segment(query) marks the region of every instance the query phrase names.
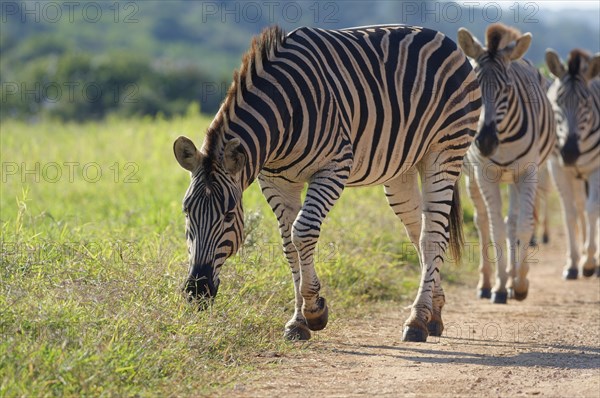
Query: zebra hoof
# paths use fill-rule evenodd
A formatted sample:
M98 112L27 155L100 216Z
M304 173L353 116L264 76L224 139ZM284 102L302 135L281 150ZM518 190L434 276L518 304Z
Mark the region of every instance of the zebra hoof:
M578 277L578 270L575 268L569 268L563 272L563 278L566 280L576 280Z
M444 328L443 322L440 320L436 320L434 321L430 321L427 326L429 335L434 336L441 336L443 332Z
M548 244L549 242L549 235L546 233L544 233L542 239L542 243L544 244Z
M512 287L507 289L507 298L508 300L515 299L515 295L514 290Z
M526 290L522 292L517 291L513 289L512 295L514 299L518 301L522 301L525 300L528 294L528 290Z
M593 276L596 271L594 268L590 268L590 269L583 268L582 272L584 276L585 277L589 277Z
M305 318L309 329L313 331L317 331L321 330L325 328L328 322L328 309L326 301L323 297L319 297L317 302L317 306L320 310L319 309L320 314L315 317L314 316L310 318L306 315L313 315L311 314L304 313Z
M500 291L498 292L493 292L492 295L491 299L492 303L497 304L506 304L507 302L508 294L505 290L504 292Z
M478 298L483 299L490 299L492 295L491 290L491 288L482 288L478 290Z
M284 338L289 341L308 341L311 337L311 333L306 324L300 322L296 322L286 326L284 333Z
M411 326L404 326L402 341L407 342L426 342L429 333L425 330Z
M535 236L532 236L530 240L529 245L531 247L537 247L538 245L537 240Z

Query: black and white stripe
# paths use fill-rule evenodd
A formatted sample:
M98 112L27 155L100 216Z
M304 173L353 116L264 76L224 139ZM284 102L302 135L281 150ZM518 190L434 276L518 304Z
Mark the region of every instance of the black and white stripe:
M470 63L452 40L438 32L424 28L395 25L332 30L300 28L285 36L278 28L270 28L254 39L251 50L246 54L225 101L210 127L202 149L198 150L182 138L175 142L175 155L183 166L194 171L194 177L183 202L204 210L188 220L209 229L202 240L188 243L202 251L208 242L218 248L226 238L221 236L223 211L236 205L221 206L213 194L195 195L197 190L217 190L216 185L225 184L219 189L236 191L234 202L239 203L239 194L256 178L278 220L285 253L292 271L296 299L295 314L286 326L286 337L294 339L309 339L310 331L323 329L327 322L327 306L320 294L320 283L314 268L313 255L322 223L346 186L384 185L391 208L404 223L411 240L419 250L422 269L421 285L404 331L404 340L424 341L429 333L440 334L442 330L441 311L444 301L439 272L447 248L459 254L461 232L459 199L455 187L476 127L481 105L479 88ZM196 280L204 264L195 264L196 257L190 262L190 280ZM205 182L210 173L224 177ZM306 183L308 187L304 203L300 195ZM197 295L197 285L188 285L190 293ZM185 166L186 160L196 158L191 167ZM197 201L215 203L209 208Z
M468 56L473 59L484 105L475 142L467 154L469 169L467 180L470 195L474 203L481 250L480 277L478 292L480 298L491 298L494 303L505 303L510 295L519 300L526 299L529 283L527 279L528 265L525 259L534 224L534 206L538 181L538 167L543 164L554 146L555 138L553 112L545 94L544 79L536 68L529 62L522 59L531 42L531 34L523 34L502 24L492 24L486 30L486 46L481 45L464 27L459 30L459 44ZM502 214L500 183L508 183L510 195L509 212L506 225ZM496 266L496 284L491 286L491 268L493 261ZM487 253L491 245L495 250L495 255L491 257Z
M596 240L598 235L598 222L600 218L600 77L600 53L593 57L583 50L576 49L571 51L565 66L556 52L548 49L546 55L547 66L556 79L547 92L555 113L557 126L557 145L549 162L551 172L561 199L568 242L567 257L564 273L565 279L577 279L580 267L584 276L591 276L596 272L600 277L599 256Z

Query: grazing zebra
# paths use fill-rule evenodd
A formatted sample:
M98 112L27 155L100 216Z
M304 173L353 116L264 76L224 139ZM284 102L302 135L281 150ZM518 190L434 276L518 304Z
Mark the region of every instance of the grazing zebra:
M534 205L538 180L538 166L544 163L554 145L555 138L553 113L549 102L546 97L541 74L531 63L522 59L531 42L531 35L527 33L522 35L516 30L501 24L491 24L486 31L486 47L482 46L467 29L461 28L458 32L458 41L465 54L473 60L483 99L483 108L474 145L468 151L466 163L468 169L467 182L470 194L475 206L475 218L480 240L481 253L480 276L478 294L480 298L491 298L493 303L506 303L509 296L521 300L526 298L529 286L526 253L533 230L534 216ZM506 224L503 219L500 183L509 183L509 209ZM492 261L496 263L496 281L492 290L490 279ZM489 257L487 252L491 245L495 249L495 256Z
M253 41L217 115L208 129L202 148L198 151L190 139L179 137L174 143L174 155L182 167L192 172L190 185L183 200L189 256L189 275L184 289L191 298L213 298L217 292L219 270L226 259L236 252L242 242L242 192L256 179L278 220L285 255L291 269L295 290L295 313L286 325L284 337L291 339L310 339L310 330L323 330L328 320L328 310L314 266L313 255L324 219L346 186L384 185L389 205L405 225L409 237L418 250L422 272L419 290L403 332L404 341L425 341L429 333L439 335L442 331L441 311L445 301L439 274L447 247L458 257L461 247L460 201L456 187L465 154L471 143L481 106L479 89L471 65L453 41L439 32L419 27L392 25L333 30L300 27L286 36L278 27L268 28ZM303 204L301 193L306 182L308 186Z
M577 49L571 51L565 68L557 52L549 49L546 53L546 62L550 71L556 78L548 92L548 96L553 106L557 124L557 147L550 161L551 171L562 202L568 240L567 261L563 274L566 279L577 279L579 266L584 276L592 276L595 270L600 277L600 270L596 242L598 223L600 216L600 77L600 54L591 57L587 52ZM579 264L580 247L578 242L584 242L584 255ZM579 219L579 226L585 225L585 230L577 236ZM587 198L584 211L584 200L587 184Z

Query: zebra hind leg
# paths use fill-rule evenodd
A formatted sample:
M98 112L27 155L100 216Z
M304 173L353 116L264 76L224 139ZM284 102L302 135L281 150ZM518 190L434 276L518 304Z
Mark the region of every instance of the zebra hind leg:
M442 329L441 316L441 309L445 300L441 287L440 270L444 263L445 254L448 248L452 249L455 260L459 260L462 241L461 229L463 225L456 225L461 215L453 213L460 210L459 198L455 186L463 162L452 161L454 155L451 151L438 153L430 153L419 163L419 170L422 182L422 223L419 244L419 250L421 261L421 277L419 289L411 310L411 314L404 325L403 336L404 341L425 342L430 330L437 334L441 334Z
M422 210L421 195L418 184L418 174L416 168L412 168L399 178L385 185L385 191L390 207L400 219L404 225L409 238L419 253L419 243L422 226ZM445 303L445 296L441 284L435 285L433 294L431 318L427 324L427 334L435 336L441 336L444 328L442 317L442 309ZM414 333L417 340L421 341L428 336L422 337L424 331L421 324L419 331ZM422 259L419 254L419 260L422 265Z

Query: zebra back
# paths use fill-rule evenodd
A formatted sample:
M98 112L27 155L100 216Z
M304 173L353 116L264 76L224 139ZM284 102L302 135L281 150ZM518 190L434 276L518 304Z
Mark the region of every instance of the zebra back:
M218 159L226 142L234 138L239 138L248 159L244 176L244 186L249 185L260 172L267 175L283 175L291 181L305 181L323 164L339 154L340 148L348 143L352 146L353 165L348 185L373 185L383 183L405 172L416 164L430 151L452 148L458 152L454 169L460 170L461 152L469 147L473 134L468 125L479 117L480 93L470 64L454 42L439 32L424 28L399 25L386 25L337 30L299 28L286 35L277 27L269 28L254 40L250 50L246 55L223 104L208 131L203 150L210 157Z

